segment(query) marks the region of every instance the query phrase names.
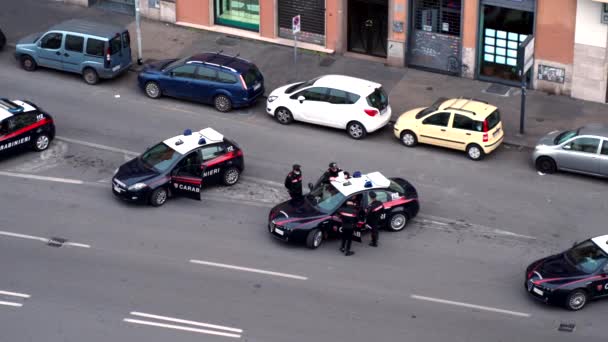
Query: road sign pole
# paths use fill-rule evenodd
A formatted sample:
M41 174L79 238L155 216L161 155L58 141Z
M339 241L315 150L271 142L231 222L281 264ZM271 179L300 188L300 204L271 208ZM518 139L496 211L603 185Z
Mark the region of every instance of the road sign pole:
M520 119L520 134L524 134L525 113L526 101L526 91L527 85L525 77L527 75L523 74L522 73L521 94L521 98Z
M298 37L298 33L295 33L294 36L294 62L296 74L296 81L298 78L298 72L297 55L297 51Z
M135 0L135 10L136 24L137 44L137 48L138 54L137 63L138 65L142 65L142 44L141 39L140 18L140 13L139 0Z

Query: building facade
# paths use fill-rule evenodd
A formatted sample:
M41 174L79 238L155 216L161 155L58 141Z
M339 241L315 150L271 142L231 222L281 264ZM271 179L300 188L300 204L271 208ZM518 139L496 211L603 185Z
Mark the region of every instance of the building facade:
M534 38L534 65L524 77L530 87L551 93L600 102L608 102L608 0L65 0L73 2L140 3L142 14L149 17L182 25L293 46L292 18L299 14L301 19L301 31L297 37L300 47L330 53L346 53L382 61L390 65L416 68L511 85L519 85L522 77L518 70L519 47L529 36Z

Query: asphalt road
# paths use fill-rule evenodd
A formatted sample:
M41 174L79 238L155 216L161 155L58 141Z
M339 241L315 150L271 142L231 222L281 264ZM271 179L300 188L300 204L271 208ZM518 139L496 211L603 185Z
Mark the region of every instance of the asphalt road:
M93 87L85 85L78 76L45 70L29 73L18 69L9 50L0 54L0 94L5 97L30 99L55 116L58 136L48 151L10 157L0 162L0 302L14 303L0 306L0 341L216 341L240 339L247 341L510 341L516 338L531 340L605 340L604 323L608 308L604 302L593 303L582 312L573 313L532 302L523 289L523 270L530 261L570 246L573 241L605 233L606 181L569 175L542 176L536 173L529 162L530 151L505 146L482 162L471 162L461 153L422 146L408 150L392 137L390 127L361 141L350 140L344 132L300 124L281 126L265 114L263 105L223 115L206 106L169 99L149 100L136 88L134 73ZM381 234L381 249L355 244L355 256L347 258L338 254L336 241L329 241L316 251L285 245L270 238L265 229L268 209L286 196L279 186L292 163L302 163L305 181L313 181L332 159L348 170L375 171L408 179L420 190L422 214L405 232ZM210 126L235 140L245 149L246 177L234 188L215 187L204 192L202 202L179 198L158 209L126 204L113 199L108 182L115 168L136 152L188 128L197 129ZM556 330L561 322L577 324L573 334ZM62 247L47 246L47 238L68 239Z

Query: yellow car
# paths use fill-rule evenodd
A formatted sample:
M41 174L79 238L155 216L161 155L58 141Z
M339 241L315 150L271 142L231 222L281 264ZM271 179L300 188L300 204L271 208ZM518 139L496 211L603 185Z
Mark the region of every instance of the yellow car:
M440 98L432 106L413 109L402 114L394 125L394 134L406 147L412 147L419 143L430 144L465 151L471 160L481 160L485 155L490 153L502 143L504 136L499 110L486 102L472 99L450 99Z

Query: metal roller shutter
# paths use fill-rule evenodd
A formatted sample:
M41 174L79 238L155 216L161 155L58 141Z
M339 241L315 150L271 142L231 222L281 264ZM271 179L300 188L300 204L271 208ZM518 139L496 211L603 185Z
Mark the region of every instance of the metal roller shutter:
M321 35L325 35L325 0L278 0L278 9L279 27L285 29L291 30L292 26L292 18L297 15L301 15L301 31Z

